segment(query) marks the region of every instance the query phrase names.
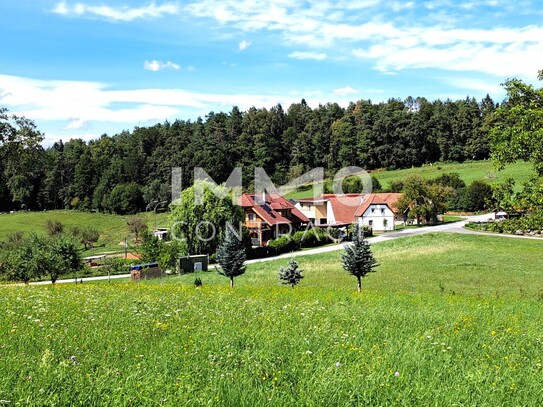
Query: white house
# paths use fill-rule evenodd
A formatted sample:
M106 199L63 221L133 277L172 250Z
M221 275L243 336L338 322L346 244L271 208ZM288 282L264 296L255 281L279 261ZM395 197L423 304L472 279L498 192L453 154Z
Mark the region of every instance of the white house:
M395 225L399 220L395 204L401 195L396 193L377 193L375 194L347 194L342 196L330 194L326 194L318 198L301 199L297 201L295 206L316 226L326 227L325 226L337 227L344 226L357 222L361 225L365 225L371 227L374 231L379 232L389 231L395 229Z
M367 226L371 228L375 231L391 231L395 229L395 214L391 208L385 203L381 203L379 204L370 204L361 215L356 218L359 225Z

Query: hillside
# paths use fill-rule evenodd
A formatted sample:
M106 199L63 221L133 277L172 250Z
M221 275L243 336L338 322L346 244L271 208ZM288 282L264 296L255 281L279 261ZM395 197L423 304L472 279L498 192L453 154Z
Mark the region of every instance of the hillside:
M45 232L45 226L48 220L56 220L61 222L65 226L65 230L69 230L72 227L76 226L80 228L93 227L97 229L100 233L100 238L93 249L85 251L83 255L86 256L100 252L121 251L125 249L119 243L124 241L125 237L131 238L127 226L127 220L128 216L124 216L109 214L85 212L73 210L59 210L55 211L27 212L24 211L0 215L0 240L4 239L11 233L22 232L26 234L33 232L40 234ZM168 214L159 212L156 216L156 222L158 227L167 225L167 218ZM146 218L149 228L153 229L155 225L155 215L151 212L139 214Z
M370 171L371 175L376 177L383 188L388 188L394 182L401 181L411 175L419 175L426 179L436 178L442 174L447 173L458 173L463 180L469 185L473 180L482 180L491 184L500 183L511 177L516 180L515 190L519 191L522 187L522 183L528 180L533 175L533 168L531 164L526 162L519 162L508 165L503 171L497 171L491 160L483 160L481 161L469 161L462 163L437 163L420 167L390 171L380 170ZM313 193L313 189L309 185L287 196L291 199L298 199L311 197ZM329 180L326 183L331 184Z

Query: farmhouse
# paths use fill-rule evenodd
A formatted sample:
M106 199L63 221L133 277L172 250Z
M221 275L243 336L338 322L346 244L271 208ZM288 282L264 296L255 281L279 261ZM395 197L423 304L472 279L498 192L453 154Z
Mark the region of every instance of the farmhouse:
M377 193L375 194L368 194L355 212L355 217L358 224L370 227L375 231L390 231L395 229L396 222L400 222L401 220L398 215L398 211L395 204L402 195L397 193Z
M395 204L401 195L396 193L376 193L374 194L346 194L342 195L326 194L321 197L315 198L301 199L297 201L295 206L316 226L321 227L340 227L349 225L355 223L371 227L374 231L385 231L394 230L396 222L400 221Z
M244 194L240 197L238 202L243 208L245 213L244 226L248 229L253 246L264 246L268 241L276 238L282 235L292 233L301 229L309 223L309 219L294 206L294 204L277 194L264 193L260 196L249 194Z

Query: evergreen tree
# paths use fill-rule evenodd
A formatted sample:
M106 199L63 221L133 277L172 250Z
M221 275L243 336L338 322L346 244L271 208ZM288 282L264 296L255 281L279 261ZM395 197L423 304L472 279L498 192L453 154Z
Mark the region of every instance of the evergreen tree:
M366 276L369 272L375 272L374 268L378 266L377 262L372 253L369 242L365 240L363 234L358 225L354 227L353 236L353 244L345 248L345 253L343 253L341 257L343 268L350 274L356 277L358 283L357 285L359 294L361 291L361 278Z
M216 253L216 259L222 269L216 268L219 274L229 278L231 287L234 288L234 278L245 273L245 264L246 256L244 243L236 235L230 228L227 228L225 238L223 242L219 247Z
M293 259L291 259L287 268L280 267L279 276L279 280L280 278L282 284L289 285L293 288L298 284L303 277L302 273L304 270L298 268L298 263Z

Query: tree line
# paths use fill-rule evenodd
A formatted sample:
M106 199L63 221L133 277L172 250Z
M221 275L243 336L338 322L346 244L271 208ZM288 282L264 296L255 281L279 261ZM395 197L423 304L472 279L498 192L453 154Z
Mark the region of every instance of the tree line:
M279 104L269 109L253 107L244 112L233 106L230 112L210 113L203 119L166 122L147 127L140 127L111 136L105 134L98 139L86 142L80 139L57 142L45 149L41 144L43 136L30 120L10 115L4 108L0 112L0 211L24 209L36 210L69 208L126 214L144 210L150 203L170 201L171 167L182 167L182 186L192 185L193 167L203 167L217 183L224 182L234 167L242 167L245 175L244 187L250 189L254 167L263 167L277 185L283 184L315 167L323 167L331 174L343 167L356 165L369 170L378 168L399 169L434 162L459 162L469 159L486 159L490 156L489 134L497 104L488 96L480 101L468 97L462 100L429 101L424 98L391 99L377 104L365 99L355 102L344 108L333 102L313 109L303 100L285 109Z

